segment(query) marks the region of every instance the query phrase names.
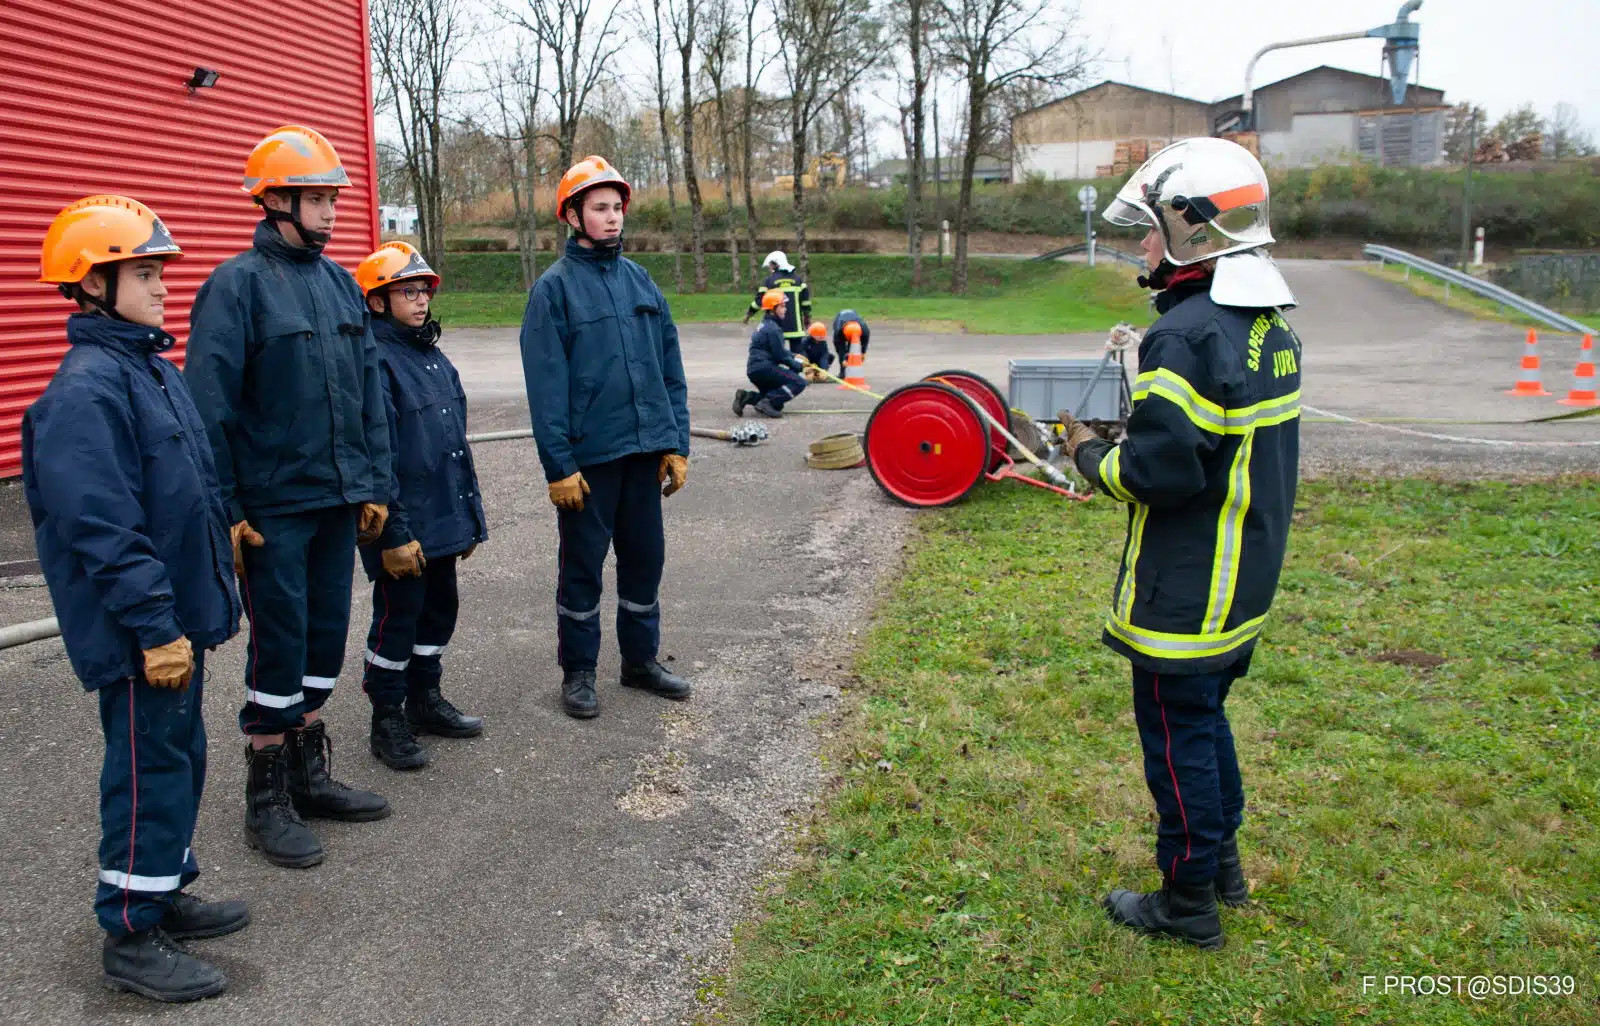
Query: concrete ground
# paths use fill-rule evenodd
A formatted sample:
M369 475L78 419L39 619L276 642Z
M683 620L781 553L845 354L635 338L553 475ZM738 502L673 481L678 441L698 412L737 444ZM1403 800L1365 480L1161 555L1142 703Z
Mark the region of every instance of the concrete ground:
M462 570L462 624L445 660L448 694L489 721L479 740L428 741L433 763L407 776L388 772L365 751L367 706L358 684L369 602L359 586L343 677L327 709L339 778L386 793L396 813L378 824L318 824L328 860L307 872L272 868L245 847L241 834L243 757L234 722L244 647L238 639L212 655L205 688L212 739L210 780L195 843L204 871L197 893L250 899L255 921L243 934L193 945L224 968L233 982L224 997L174 1010L98 987L98 936L90 907L96 863L99 739L95 702L80 691L55 640L0 652L0 889L0 1020L19 1023L334 1021L344 1024L673 1024L694 1013L696 985L725 965L730 935L760 881L784 864L788 832L802 822L823 779L815 752L849 679L848 647L880 585L891 578L913 513L888 503L864 471L808 471L802 460L808 440L862 425L870 400L820 385L792 407L863 410L765 421L773 440L751 450L696 438L688 488L667 502L669 559L663 591L666 658L697 683L695 700L679 706L617 688L608 624L600 719L578 723L559 712L554 654L554 521L530 441L483 442L475 449L492 538ZM1521 352L1517 330L1455 315L1341 264L1287 263L1302 305L1290 318L1305 342L1305 402L1349 416L1502 420L1564 411L1551 400L1507 399ZM1503 476L1596 469L1600 448L1481 447L1364 427L1306 423L1305 471ZM1008 357L1096 355L1101 336L993 337L906 334L876 329L866 375L879 390L952 366L976 370L1005 387ZM446 342L472 397L474 431L527 425L515 331L453 331ZM683 341L696 423L726 427L729 395L741 381L747 330L734 324L685 327ZM1486 438L1571 442L1600 440L1600 418L1563 425L1411 425L1413 429ZM49 599L36 576L0 578L0 625L50 615ZM1549 337L1543 347L1547 388L1566 390L1577 342ZM0 539L27 542L15 489L0 489Z

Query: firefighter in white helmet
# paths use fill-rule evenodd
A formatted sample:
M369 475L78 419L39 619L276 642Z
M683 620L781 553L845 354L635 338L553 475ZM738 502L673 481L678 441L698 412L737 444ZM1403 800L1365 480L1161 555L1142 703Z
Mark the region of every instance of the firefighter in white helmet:
M1126 437L1114 446L1062 410L1069 450L1078 469L1095 485L1130 507L1128 537L1103 641L1132 663L1135 714L1144 752L1146 780L1159 813L1156 854L1164 885L1154 893L1115 890L1103 900L1112 920L1144 933L1168 934L1209 949L1224 943L1217 901L1239 906L1249 899L1236 839L1245 800L1225 705L1233 681L1244 675L1278 584L1297 487L1301 344L1281 314L1294 298L1264 247L1271 244L1268 182L1259 161L1236 143L1210 137L1177 142L1156 154L1131 177L1103 215L1117 226L1146 226L1144 287L1155 289L1159 318L1143 338Z
M763 312L763 299L767 292L776 289L785 293L787 311L780 324L785 341L792 353L799 354L804 352L808 325L811 320L812 301L809 285L783 252L775 250L768 254L762 264L769 274L757 288L744 318L745 325L754 316Z

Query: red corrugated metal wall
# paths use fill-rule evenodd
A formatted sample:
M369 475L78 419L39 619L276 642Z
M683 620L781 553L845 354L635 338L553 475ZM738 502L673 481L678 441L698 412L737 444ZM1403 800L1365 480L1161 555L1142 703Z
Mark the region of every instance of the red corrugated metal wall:
M84 195L105 191L126 194L153 207L186 253L165 275L170 290L165 328L185 342L192 296L218 262L248 247L259 214L240 186L245 158L256 141L281 124L302 123L321 131L336 148L354 186L343 194L329 255L351 270L378 242L374 141L365 0L0 0L0 478L20 474L20 416L48 382L66 348L62 324L72 307L50 286L38 284L40 243L58 210ZM185 84L198 66L221 72L217 85L190 94ZM268 40L303 40L291 49Z

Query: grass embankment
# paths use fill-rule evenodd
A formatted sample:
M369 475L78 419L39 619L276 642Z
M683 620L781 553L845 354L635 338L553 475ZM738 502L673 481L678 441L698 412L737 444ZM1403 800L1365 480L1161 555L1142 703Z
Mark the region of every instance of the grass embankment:
M828 323L840 309L854 308L871 323L908 322L921 330L1005 334L1039 334L1105 330L1117 321L1148 321L1148 294L1135 286L1131 269L1003 259L972 258L968 296L955 298L946 291L947 277L929 264L922 289L911 288L909 260L903 257L823 254L812 257L813 317ZM520 324L526 302L514 254L450 254L446 286L435 303L441 319L454 326L502 326ZM754 289L732 292L726 281L726 257L712 259L714 292L699 294L666 293L675 320L681 323L740 321ZM672 256L648 252L635 257L665 290L673 284Z
M1452 287L1447 291L1442 280L1412 268L1408 277L1405 267L1398 265L1362 264L1362 269L1367 273L1402 286L1417 296L1435 301L1455 310L1478 318L1534 328L1542 334L1553 330L1545 322L1524 316L1489 299L1463 289ZM1600 311L1588 311L1569 315L1580 322L1592 326L1600 326Z
M861 696L827 758L838 779L804 845L802 866L766 899L763 918L741 932L729 1004L733 1021L767 1024L1215 1023L1592 1023L1600 1019L1600 634L1598 630L1600 479L1520 487L1405 482L1373 485L1304 484L1279 597L1252 670L1228 702L1249 800L1240 842L1255 898L1247 910L1223 910L1228 946L1216 954L1137 937L1108 923L1096 901L1112 886L1152 887L1153 806L1146 792L1125 664L1097 641L1126 517L1104 498L1073 508L1028 490L991 485L957 508L928 516L903 579L885 602L857 663ZM1381 994L1385 975L1570 975L1576 996L1470 997Z

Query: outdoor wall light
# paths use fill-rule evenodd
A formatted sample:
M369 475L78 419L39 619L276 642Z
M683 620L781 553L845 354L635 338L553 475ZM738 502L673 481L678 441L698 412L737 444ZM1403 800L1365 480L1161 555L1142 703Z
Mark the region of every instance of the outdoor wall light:
M186 84L191 95L199 88L208 88L214 86L220 76L218 71L202 67L196 67L192 76Z

